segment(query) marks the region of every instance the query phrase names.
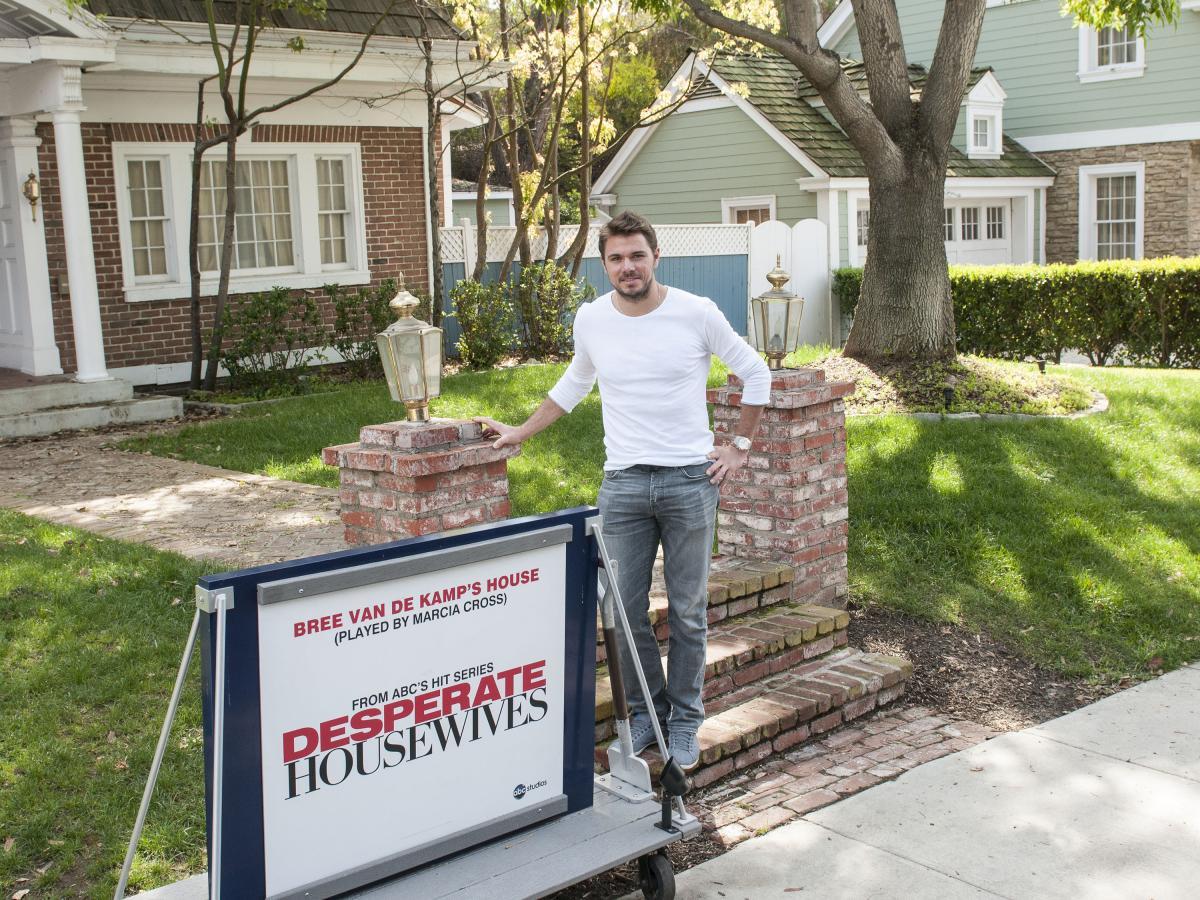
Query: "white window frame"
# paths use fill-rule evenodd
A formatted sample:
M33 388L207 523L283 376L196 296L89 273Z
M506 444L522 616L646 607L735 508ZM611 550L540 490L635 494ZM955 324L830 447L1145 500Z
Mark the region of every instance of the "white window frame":
M1134 259L1143 259L1144 248L1145 162L1138 162L1083 166L1078 169L1079 193L1079 259L1097 260L1095 208L1096 200L1096 180L1101 177L1122 176L1136 176L1136 235Z
M942 230L944 243L953 243L957 241L958 237L958 215L957 210L957 206L943 204L943 221ZM946 229L949 225L950 233L950 237L946 238ZM946 213L950 213L949 217L949 221L947 221Z
M278 285L294 289L319 288L326 284L357 285L370 283L366 238L366 222L360 145L356 143L271 143L242 140L238 146L238 160L287 157L292 200L294 263L289 267L233 272L229 289L235 293L267 290ZM190 294L188 247L188 229L191 192L191 144L126 142L113 142L112 149L125 298L128 303L187 298ZM127 166L129 159L159 159L163 166L164 200L170 203L166 210L169 225L167 237L169 280L145 281L133 277ZM347 264L321 265L316 164L317 157L341 157L346 161L347 199L351 209L351 225L347 234ZM216 293L217 272L201 274L201 292L205 295ZM223 159L221 152L212 150L205 159Z
M867 254L867 247L857 243L857 236L858 210L869 210L869 192L865 190L850 190L845 193L847 197L846 234L847 254L848 262L851 267L859 267L865 265Z
M999 158L1002 152L1001 141L1001 113L999 109L972 104L968 106L967 112L966 131L967 154L969 158ZM988 124L988 144L984 147L977 147L974 140L975 122L985 120Z
M167 154L149 152L126 155L119 164L116 180L118 202L122 264L126 282L142 286L170 284L180 279L178 266L178 254L175 237L176 215L177 211L173 196L173 185L170 178L171 166ZM134 161L154 161L160 163L160 178L162 182L164 210L164 239L167 273L158 275L136 276L133 255L133 244L131 232L132 211L129 194L128 163Z
M1008 230L1009 208L1007 204L993 204L989 203L984 205L984 222L983 239L989 241L1008 241ZM994 220L992 214L993 210L999 210L999 220ZM992 231L998 228L1001 233L997 236L993 236Z
M1135 61L1121 64L1102 66L1098 65L1098 31L1090 26L1081 25L1077 27L1079 52L1077 77L1081 83L1087 83L1130 78L1143 77L1146 66L1146 51L1144 39L1140 36L1135 37L1136 57Z
M723 224L736 224L736 211L767 207L769 211L769 221L777 220L776 201L776 195L762 195L756 196L721 198L722 220Z

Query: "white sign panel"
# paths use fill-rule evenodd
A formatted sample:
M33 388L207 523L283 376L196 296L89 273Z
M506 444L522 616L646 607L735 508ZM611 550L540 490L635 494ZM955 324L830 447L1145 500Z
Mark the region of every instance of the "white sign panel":
M489 820L513 814L562 793L565 546L559 544L462 566L261 606L259 626L266 893L272 897L436 841Z

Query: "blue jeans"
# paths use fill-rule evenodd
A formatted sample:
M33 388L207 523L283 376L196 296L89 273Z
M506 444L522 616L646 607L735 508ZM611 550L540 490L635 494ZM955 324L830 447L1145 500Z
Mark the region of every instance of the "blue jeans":
M635 466L605 473L598 497L606 546L617 567L618 584L655 709L672 732L696 731L704 720L702 694L706 654L708 575L719 490L707 477L710 461L682 467ZM667 588L669 633L667 677L663 673L658 644L648 618L649 598L653 569L660 541L663 549L664 574ZM647 710L633 667L627 640L619 640L625 683L632 713Z

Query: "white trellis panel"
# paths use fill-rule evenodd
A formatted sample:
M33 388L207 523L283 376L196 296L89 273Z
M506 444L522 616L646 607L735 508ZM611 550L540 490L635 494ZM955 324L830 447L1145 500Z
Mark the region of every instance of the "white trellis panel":
M765 275L775 266L777 257L781 266L792 277L785 287L806 300L802 319L800 339L803 344L831 343L830 287L831 281L828 260L828 226L815 219L805 219L790 227L779 221L766 222L753 228L750 241L749 277L751 298L771 289ZM753 315L750 326L753 330Z
M672 257L696 257L726 255L746 255L751 249L751 225L660 225L656 229L662 255ZM475 235L473 227L454 226L441 229L443 263L464 262L466 243L474 247ZM487 262L499 262L503 261L516 235L516 228L511 226L493 226L488 229L487 242ZM587 258L599 258L598 237L601 226L592 224L584 253ZM534 258L543 258L547 243L545 231L539 228L531 239L531 248ZM572 242L579 226L565 225L559 230L558 253L562 253Z
M464 228L457 226L440 228L441 254L443 263L457 263L465 261Z
M751 226L745 225L671 225L655 226L662 256L679 257L729 255L745 255L750 249Z

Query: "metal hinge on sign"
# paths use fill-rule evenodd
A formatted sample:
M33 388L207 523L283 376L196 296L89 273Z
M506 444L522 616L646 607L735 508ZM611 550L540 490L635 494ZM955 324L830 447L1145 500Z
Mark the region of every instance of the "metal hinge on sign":
M221 589L211 590L196 586L195 593L196 606L199 611L206 613L216 613L218 602L223 602L227 611L234 608L234 595L232 587Z

